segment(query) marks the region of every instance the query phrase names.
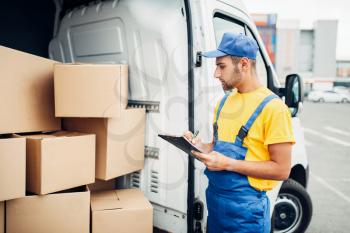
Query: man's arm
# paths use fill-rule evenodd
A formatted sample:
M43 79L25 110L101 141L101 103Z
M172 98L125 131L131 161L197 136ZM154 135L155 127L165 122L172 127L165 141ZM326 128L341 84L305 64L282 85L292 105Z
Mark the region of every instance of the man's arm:
M244 175L256 178L264 179L279 180L284 180L288 179L291 168L291 155L292 143L279 143L268 145L268 148L270 156L270 161L255 161L235 160L215 151L208 154L199 153L194 151L193 154L203 162L208 168L210 170L216 171L225 170L236 172Z
M263 179L280 180L284 180L288 179L290 173L291 167L291 153L292 143L280 143L268 145L268 148L270 156L270 161L261 161L257 162L251 161L233 160L229 161L227 166L227 170L236 172L244 175Z

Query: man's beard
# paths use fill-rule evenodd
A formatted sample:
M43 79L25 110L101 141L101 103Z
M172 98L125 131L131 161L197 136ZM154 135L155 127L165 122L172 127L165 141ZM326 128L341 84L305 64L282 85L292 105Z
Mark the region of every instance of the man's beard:
M232 77L232 80L229 81L232 81L228 83L228 82L221 81L222 85L222 88L226 91L232 90L232 89L236 88L236 85L242 80L242 76L240 71L239 70L237 66L234 69L234 73Z
M233 85L230 85L224 82L222 82L222 87L224 91L227 91L232 89L235 88L231 86Z

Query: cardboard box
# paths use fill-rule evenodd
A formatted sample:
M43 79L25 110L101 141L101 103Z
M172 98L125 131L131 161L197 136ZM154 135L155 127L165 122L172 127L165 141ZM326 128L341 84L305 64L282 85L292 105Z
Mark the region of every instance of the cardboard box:
M41 196L27 196L23 198L16 199L6 202L6 232L9 233L76 233L89 233L90 215L90 192L83 188L72 190L65 192L52 194Z
M153 207L145 197L141 191L136 189L126 189L124 190L119 190L96 192L91 192L92 229L92 233L109 233L113 232L124 233L152 233L153 229Z
M61 122L59 118L55 118L54 111L54 98L53 75L53 65L57 62L1 46L0 47L0 134L25 132L48 131L59 130L61 126Z
M74 132L58 131L58 132L46 134L16 135L18 137L25 137L27 141L26 149L27 155L27 174L26 178L28 191L38 194L47 194L95 182L95 135Z
M116 185L117 183L116 179L111 179L107 181L97 179L96 181L95 179L95 183L87 185L89 191L93 192L100 191L114 190L116 189Z
M65 117L99 117L103 118L114 117L119 117L121 110L126 108L128 97L128 74L127 65L105 64L56 64L54 70L55 105L55 112L56 116Z
M4 233L5 231L5 211L4 207L5 203L4 202L0 202L0 233Z
M145 109L139 108L132 108L122 111L120 118L111 118L107 119L101 118L65 118L63 121L63 126L65 129L88 133L92 133L96 134L96 178L104 180L108 180L120 176L142 169L144 165L144 143L145 121Z
M25 196L25 189L26 157L26 150L25 152L26 144L25 139L15 138L6 138L2 135L0 138L0 201L8 200Z

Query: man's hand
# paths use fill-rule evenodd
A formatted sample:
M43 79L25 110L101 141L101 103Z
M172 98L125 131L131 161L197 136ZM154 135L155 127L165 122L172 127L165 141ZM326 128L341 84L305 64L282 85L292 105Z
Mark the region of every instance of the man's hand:
M190 141L195 145L198 146L202 143L200 138L197 137L193 138L193 133L190 131L185 131L183 135L186 138Z
M204 163L207 168L212 171L218 171L227 170L228 165L230 160L234 160L218 152L214 151L208 154L192 151L191 153Z
M212 151L213 147L213 142L211 143L205 144L207 143L202 143L202 140L198 137L193 138L193 133L191 131L187 131L185 132L184 132L183 136L186 138L200 150L204 152L209 153Z

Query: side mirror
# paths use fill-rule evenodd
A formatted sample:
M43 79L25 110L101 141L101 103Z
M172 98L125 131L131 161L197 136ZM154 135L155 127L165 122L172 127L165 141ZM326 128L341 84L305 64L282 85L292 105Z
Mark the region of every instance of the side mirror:
M303 83L301 77L297 74L291 74L286 77L285 88L285 102L287 106L291 109L292 116L295 117L298 112L302 102L303 102L304 93L303 92Z

